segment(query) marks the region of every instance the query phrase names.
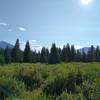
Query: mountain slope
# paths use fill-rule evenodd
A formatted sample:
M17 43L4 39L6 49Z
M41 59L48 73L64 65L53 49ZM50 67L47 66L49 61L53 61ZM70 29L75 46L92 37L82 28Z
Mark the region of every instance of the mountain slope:
M90 49L90 47L84 47L80 49L78 49L80 53L84 53L82 52L88 53L88 52Z
M0 41L0 48L5 49L8 45L9 48L13 48L14 46L13 45L9 43L4 41Z

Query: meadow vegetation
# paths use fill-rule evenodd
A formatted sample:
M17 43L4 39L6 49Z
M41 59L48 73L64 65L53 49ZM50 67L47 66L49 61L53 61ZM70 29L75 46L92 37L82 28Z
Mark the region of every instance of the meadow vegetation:
M74 63L64 63L51 65L49 64L43 64L37 63L38 64L21 63L14 63L0 66L0 100L100 100L100 63L76 63L72 62Z

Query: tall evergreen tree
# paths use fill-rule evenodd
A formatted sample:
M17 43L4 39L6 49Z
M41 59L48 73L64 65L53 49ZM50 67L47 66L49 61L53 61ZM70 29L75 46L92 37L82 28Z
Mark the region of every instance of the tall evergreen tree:
M61 56L62 52L62 51L60 47L56 49L58 49L59 59L61 63L62 60Z
M82 55L79 51L78 49L75 56L75 61L80 62L82 59Z
M70 60L71 51L70 46L68 43L66 46L66 50L67 54L66 57L66 61L69 62Z
M0 65L1 65L5 64L5 60L4 49L0 48Z
M11 63L12 60L11 55L11 49L8 48L8 45L5 50L5 63L7 64Z
M24 56L24 62L29 63L33 62L32 61L32 51L31 51L29 42L27 40L26 46L25 44Z
M48 52L44 46L41 51L40 62L43 63L47 63L48 61Z
M85 52L83 50L82 55L82 62L87 62L87 56Z
M70 57L70 61L74 61L75 59L76 52L74 46L74 45L71 46Z
M66 47L64 46L61 53L61 58L63 62L66 62L67 56Z
M93 45L92 45L89 51L88 50L87 59L88 57L87 61L92 62L95 60L95 49Z
M35 63L37 62L37 54L36 50L32 52L32 62Z
M97 46L95 52L95 61L99 62L100 60L100 50L99 46Z
M51 51L50 49L50 54L49 63L52 64L60 63L60 59L58 50L55 44L52 44Z
M14 63L15 62L22 62L23 61L23 57L22 52L20 49L19 39L17 39L14 47L12 51L12 55Z

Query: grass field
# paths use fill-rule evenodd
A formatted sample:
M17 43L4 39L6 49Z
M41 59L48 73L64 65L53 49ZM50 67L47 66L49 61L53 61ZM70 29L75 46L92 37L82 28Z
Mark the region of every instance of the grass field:
M1 89L0 90L0 100L6 99L7 100L100 100L100 63L64 63L55 65L41 64L21 64L17 63L19 64L12 64L1 66L0 67L0 88L3 88Z

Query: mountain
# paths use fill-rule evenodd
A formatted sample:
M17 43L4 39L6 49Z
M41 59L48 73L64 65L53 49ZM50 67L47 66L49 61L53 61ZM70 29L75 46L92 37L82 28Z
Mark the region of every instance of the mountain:
M90 49L90 47L84 47L80 49L78 49L80 53L81 53L85 52L87 54Z
M13 45L9 43L4 41L0 41L0 48L5 49L8 45L9 48L13 48L14 46Z

